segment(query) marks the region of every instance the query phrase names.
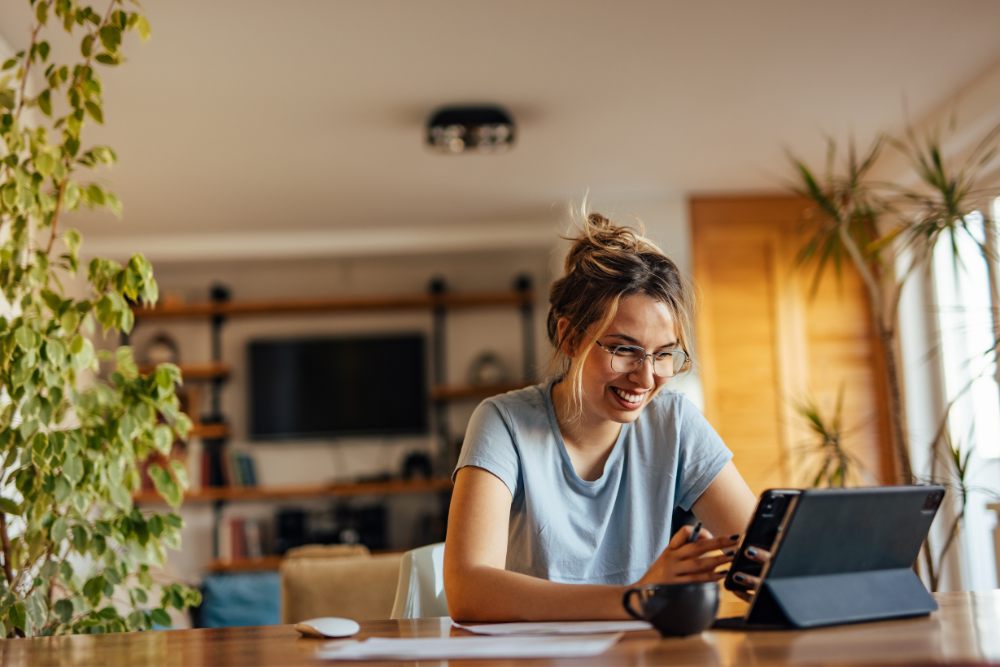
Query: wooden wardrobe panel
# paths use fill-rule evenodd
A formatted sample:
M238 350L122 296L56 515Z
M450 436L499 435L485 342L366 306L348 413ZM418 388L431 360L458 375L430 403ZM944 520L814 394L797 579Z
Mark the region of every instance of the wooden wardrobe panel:
M873 484L883 482L891 471L885 471L885 411L875 373L875 349L864 286L848 265L839 282L832 270L827 271L813 294L812 272L794 269L799 240L797 232L806 201L788 197L696 198L691 201L694 273L702 298L697 324L698 342L697 357L704 385L706 416L734 453L734 461L755 494L769 487L806 485L818 465L811 450L816 439L795 407L809 396L831 417L842 386L844 394L843 417L846 447L863 462Z

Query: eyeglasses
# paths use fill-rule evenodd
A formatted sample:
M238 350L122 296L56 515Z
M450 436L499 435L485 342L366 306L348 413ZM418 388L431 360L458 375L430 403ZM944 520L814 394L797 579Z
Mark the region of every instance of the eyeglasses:
M689 358L683 350L669 350L657 353L647 353L642 347L625 345L612 348L606 347L598 341L594 341L598 346L611 354L611 369L619 373L631 373L638 369L647 358L651 359L653 371L658 377L671 377L682 369L687 362Z

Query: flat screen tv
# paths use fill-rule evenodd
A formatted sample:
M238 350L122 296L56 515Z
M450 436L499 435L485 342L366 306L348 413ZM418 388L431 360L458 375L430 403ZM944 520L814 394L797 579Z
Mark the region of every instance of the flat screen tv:
M425 337L420 334L266 340L253 341L249 344L250 408L250 437L255 440L302 439L347 436L419 435L428 433L428 400L426 370Z

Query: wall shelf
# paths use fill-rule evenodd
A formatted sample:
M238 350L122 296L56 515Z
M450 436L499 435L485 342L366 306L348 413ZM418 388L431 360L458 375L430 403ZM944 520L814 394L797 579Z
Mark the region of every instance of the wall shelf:
M177 364L184 380L199 380L224 379L228 377L230 373L230 369L228 365L217 362L207 362L203 363ZM138 366L140 374L147 375L155 371L156 366L151 364L146 364Z
M246 502L284 500L314 497L336 497L366 495L384 495L441 491L451 491L453 486L450 478L432 478L434 479L393 480L322 485L309 485L274 487L209 487L185 493L184 503ZM166 502L154 491L145 491L132 496L137 504L162 504Z
M534 294L530 275L516 276L511 290L487 292L451 293L442 278L431 279L427 293L401 295L284 299L278 300L229 301L229 289L218 285L210 289L210 302L164 305L152 308L132 306L136 324L145 321L205 320L210 324L211 362L179 365L183 379L193 381L204 381L209 384L211 408L201 424L196 412L198 401L194 400L188 409L194 422L189 435L202 439L208 465L203 467L202 488L185 494L185 503L210 504L214 512L213 531L213 551L218 559L224 506L234 502L261 502L312 498L419 493L438 493L444 504L453 486L448 474L457 458L457 444L449 431L448 402L482 399L527 386L534 375ZM439 446L435 468L442 477L416 480L393 480L321 485L303 485L284 487L233 487L207 486L226 480L219 469L231 431L222 410L221 394L224 383L231 375L231 368L222 361L222 331L226 322L235 317L262 317L329 313L396 312L408 310L428 312L431 316L429 406ZM513 307L519 311L524 348L522 380L488 385L447 385L445 327L447 313L452 310ZM235 562L213 561L209 568L215 571L274 569L279 561L264 558ZM164 504L156 491L144 491L133 496L137 504ZM140 372L154 372L154 366L142 366ZM123 344L128 344L127 336L123 335Z
M189 437L197 437L208 440L214 440L228 438L230 434L230 429L228 424L222 423L207 424L203 423L193 425L189 431Z
M421 294L384 297L374 296L370 297L244 301L223 301L148 308L133 306L135 320L190 319L207 318L215 316L252 316L338 312L418 310L441 308L453 309L504 306L524 306L534 304L534 293L530 290L496 292Z

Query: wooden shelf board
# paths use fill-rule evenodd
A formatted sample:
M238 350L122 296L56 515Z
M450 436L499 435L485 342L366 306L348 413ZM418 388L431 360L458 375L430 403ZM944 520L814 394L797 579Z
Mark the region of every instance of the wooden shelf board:
M189 432L189 437L198 437L204 439L223 439L229 437L230 431L228 424L221 423L219 424L197 424L193 425Z
M530 386L523 381L483 385L442 386L432 387L430 393L432 400L449 400L482 399Z
M227 378L230 372L230 368L225 364L217 362L209 362L205 363L178 364L184 380L195 380L221 378ZM156 366L149 364L139 366L140 374L147 375L155 371Z
M434 479L392 480L373 482L360 482L326 485L309 485L278 487L208 487L185 494L185 503L199 503L219 501L232 502L244 502L292 499L310 497L327 497L365 495L378 495L443 491L450 491L453 485L450 478L436 478ZM133 496L136 503L164 503L156 492L142 492Z
M318 313L323 312L361 312L366 311L444 308L468 308L513 305L531 305L534 301L534 293L530 291L506 291L502 292L458 293L437 295L421 294L384 297L364 297L252 301L215 303L202 303L146 308L135 306L133 310L136 319L184 319L209 317L214 315L241 316Z

